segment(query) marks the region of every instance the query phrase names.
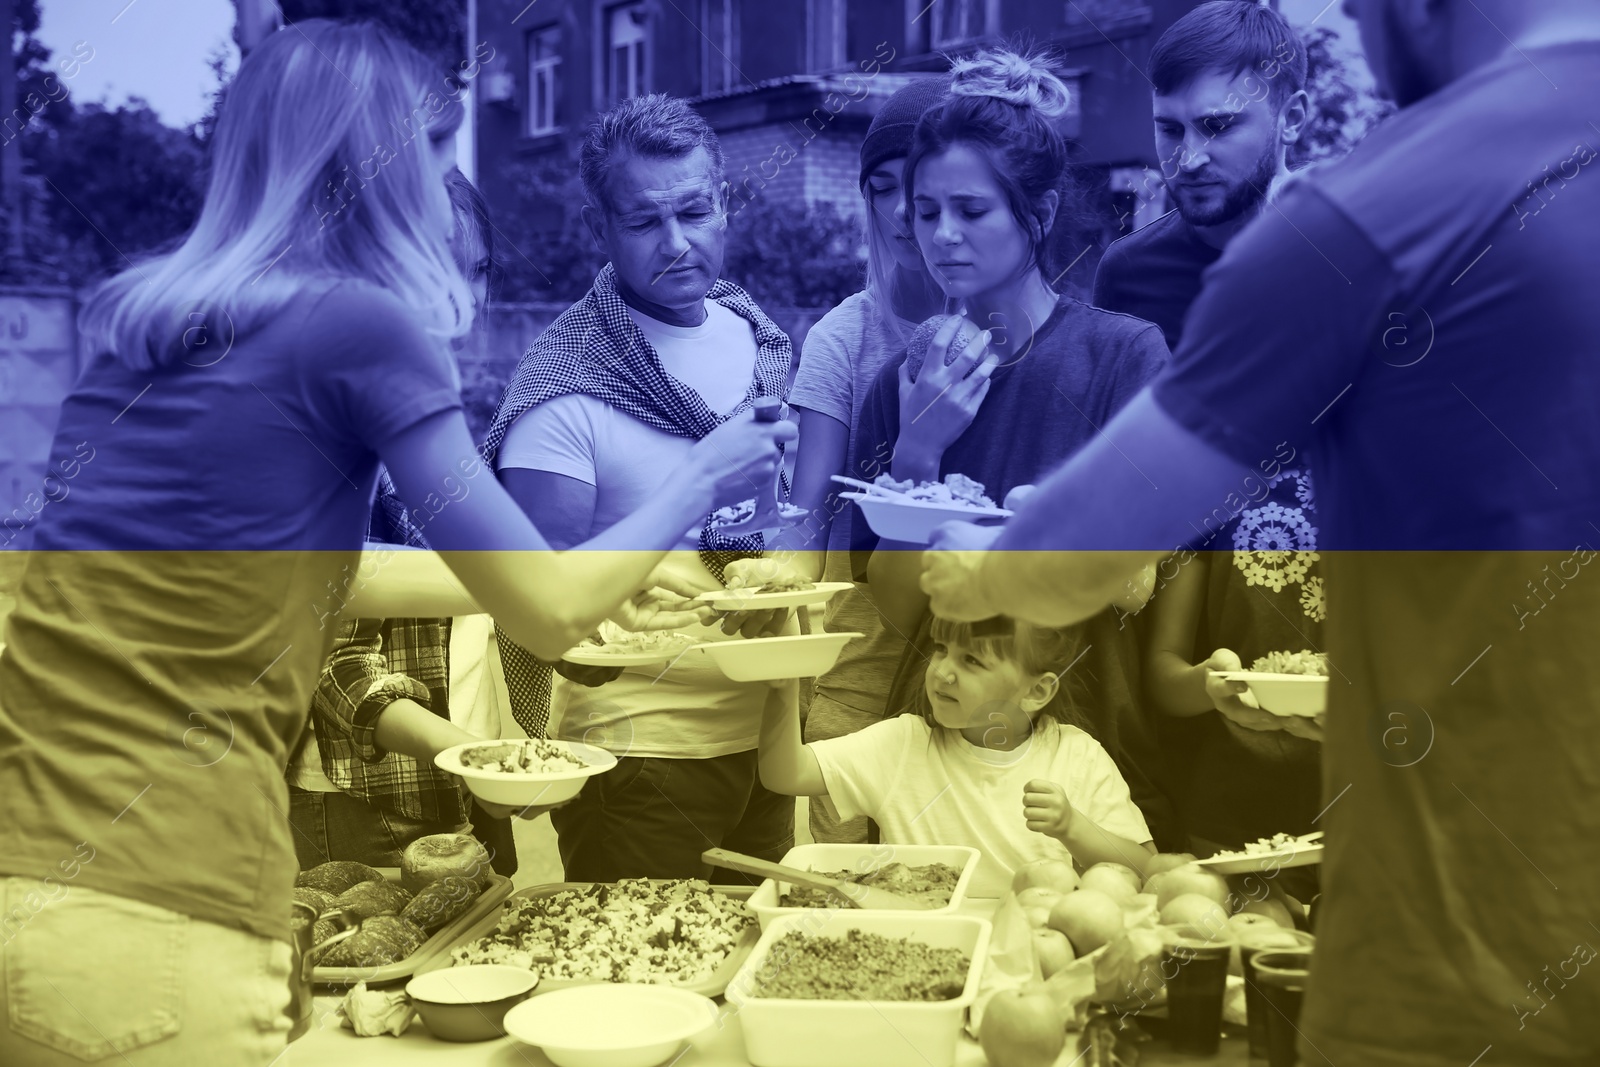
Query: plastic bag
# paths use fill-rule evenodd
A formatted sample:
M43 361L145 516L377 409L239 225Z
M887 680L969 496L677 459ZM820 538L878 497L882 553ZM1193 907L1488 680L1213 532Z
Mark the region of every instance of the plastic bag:
M343 1027L354 1030L357 1036L377 1036L388 1034L397 1037L404 1033L413 1019L415 1011L408 996L403 990L383 991L369 990L364 982L358 982L347 994L336 1010L341 1018Z

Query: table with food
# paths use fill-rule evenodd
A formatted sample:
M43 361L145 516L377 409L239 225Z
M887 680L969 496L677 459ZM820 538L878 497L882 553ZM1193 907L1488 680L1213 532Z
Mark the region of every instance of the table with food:
M350 937L334 944L318 976L310 1031L291 1045L283 1063L297 1067L374 1064L555 1064L559 1067L652 1067L665 1063L766 1067L953 1067L1210 1063L1230 1067L1264 1056L1273 1067L1293 1063L1294 1019L1315 937L1251 902L1221 875L1183 854L1155 856L1145 873L1103 862L1080 872L1068 861L1042 859L1017 870L1010 891L998 899L965 896L978 851L955 847L812 844L795 846L779 867L810 886L770 878L759 887L718 885L697 879L628 879L606 884L559 883L494 895L491 907L477 906L471 850L441 841L422 843L398 881L381 881L356 865L332 864L303 873L297 898L322 907L370 912ZM395 962L389 934L414 921L413 939L444 928L449 941ZM888 894L873 907L860 907L827 884L871 886ZM1311 843L1283 839L1258 842L1240 856L1271 858Z

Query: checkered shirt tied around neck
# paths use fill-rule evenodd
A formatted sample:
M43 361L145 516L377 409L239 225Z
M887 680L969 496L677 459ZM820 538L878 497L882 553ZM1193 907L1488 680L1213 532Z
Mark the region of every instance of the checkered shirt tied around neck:
M529 347L507 389L480 451L491 469L510 425L530 409L553 398L575 393L589 395L657 429L697 441L765 396L784 397L792 360L791 341L742 288L722 278L715 282L706 296L751 323L759 350L752 382L739 406L724 416L712 411L697 392L669 374L629 313L618 291L613 266L602 267L589 293L561 314ZM551 671L496 627L514 719L532 736L543 736L548 719ZM720 578L723 566L735 559L761 553L762 537L724 538L714 532L708 515L699 537L699 554L712 573Z

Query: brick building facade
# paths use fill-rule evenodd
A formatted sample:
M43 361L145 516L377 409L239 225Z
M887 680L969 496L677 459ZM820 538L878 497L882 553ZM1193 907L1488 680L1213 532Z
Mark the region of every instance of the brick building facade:
M691 99L722 136L736 206L762 194L831 202L844 211L860 212L857 167L859 144L874 111L912 72L945 69L948 56L1003 40L1029 43L1054 49L1073 89L1077 107L1065 122L1114 214L1129 229L1135 199L1128 191L1121 209L1115 204L1117 189L1139 186L1143 168L1154 166L1146 63L1155 37L1198 0L532 0L477 0L476 36L495 50L485 68L477 98L477 177L492 205L513 195L508 162L563 164L587 121L617 100L646 91L662 91ZM547 204L552 227L571 205ZM1161 207L1140 201L1141 216Z

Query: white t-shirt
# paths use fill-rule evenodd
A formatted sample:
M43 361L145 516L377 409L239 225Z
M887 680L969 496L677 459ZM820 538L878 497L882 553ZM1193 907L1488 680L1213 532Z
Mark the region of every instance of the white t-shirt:
M1152 838L1142 815L1108 752L1084 731L1041 718L1027 744L1005 753L972 746L957 730L931 727L917 715L900 715L847 736L812 743L830 796L842 819L865 815L877 822L887 843L963 845L977 848L983 857L968 893L974 896L1001 896L1009 887L1013 870L1038 858L1071 857L1068 849L1056 839L1027 829L1023 814L1024 786L1033 779L1043 779L1060 783L1074 809L1108 831L1142 844Z
M664 671L660 665L630 669L614 681L593 689L555 678L548 732L551 737L589 742L620 755L707 758L756 748L761 712L769 687L764 683L736 683L697 658L685 658ZM532 408L510 426L498 453L496 467L540 470L570 477L596 487L595 511L588 538L606 530L645 503L693 448L695 440L661 431L587 394L566 394ZM714 301L708 301L706 322L691 328L673 327L628 308L669 374L698 392L714 412L729 412L743 400L752 381L759 351L751 323ZM714 625L687 630L699 641L730 640ZM690 530L677 547L690 552L697 549L698 530Z

